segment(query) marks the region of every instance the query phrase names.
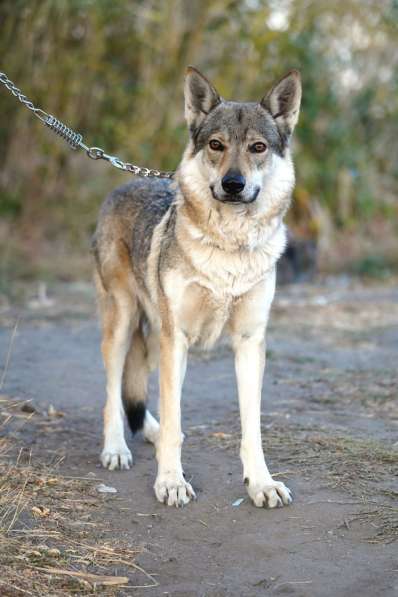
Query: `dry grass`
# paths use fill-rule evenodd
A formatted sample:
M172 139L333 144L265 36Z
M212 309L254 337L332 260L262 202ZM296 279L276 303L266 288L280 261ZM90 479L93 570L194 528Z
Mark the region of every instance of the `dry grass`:
M370 526L371 534L369 542L390 542L398 540L398 508L396 504L397 491L392 485L398 474L398 446L350 436L335 435L330 431L320 431L309 427L270 424L263 429L264 449L274 469L288 471L278 476L292 476L299 475L309 479L316 478L328 487L342 490L357 498L359 503L363 503L364 508L356 517ZM210 435L209 441L228 449L238 450L239 442L239 432L227 433L220 431Z
M65 477L58 473L57 466L37 462L29 449L17 449L12 436L13 429L30 423L32 414L21 414L21 402L10 400L3 395L0 399L1 428L4 433L0 445L0 566L2 571L0 581L0 594L7 596L31 595L38 596L84 594L119 595L121 590L139 586L158 586L155 578L136 564L135 559L141 551L119 541L109 541L102 538L105 533L98 521L103 498L98 495L94 487L95 479L80 479Z
M340 370L328 369L313 379L307 379L306 383L310 391L310 401L322 404L329 404L350 405L354 408L364 408L373 416L392 419L398 419L398 402L397 397L398 375L396 370L387 369L363 371L345 371L343 376Z

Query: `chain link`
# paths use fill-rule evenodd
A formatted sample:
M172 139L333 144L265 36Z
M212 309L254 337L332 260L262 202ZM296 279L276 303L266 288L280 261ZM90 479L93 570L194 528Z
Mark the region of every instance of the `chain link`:
M114 167L124 171L129 172L136 176L145 177L156 177L170 179L174 177L174 172L166 172L135 165L128 162L124 162L116 156L107 154L104 150L98 147L89 147L83 143L83 136L67 126L61 121L52 115L35 106L7 76L4 72L0 72L0 82L23 104L38 118L48 127L68 143L71 148L75 150L79 148L84 149L88 157L94 160L101 159L107 161Z

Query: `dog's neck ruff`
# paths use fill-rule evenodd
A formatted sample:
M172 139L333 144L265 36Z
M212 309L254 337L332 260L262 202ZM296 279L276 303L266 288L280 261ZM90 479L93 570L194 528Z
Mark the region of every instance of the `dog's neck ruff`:
M225 209L217 209L211 208L205 213L197 213L188 202L180 201L177 207L177 225L179 229L184 228L186 233L194 242L206 247L217 249L226 253L253 253L257 251L264 251L269 243L273 244L273 240L279 229L284 229L281 213L270 218L255 217L245 214L225 213Z
M286 242L285 226L280 215L262 223L254 224L252 217L242 221L240 226L236 221L226 219L221 212L216 210L211 211L206 222L196 222L195 212L191 213L189 204L181 196L177 202L177 214L175 226L176 239L193 273L191 280L210 290L214 296L225 297L240 297L269 275L284 250Z
M233 254L239 252L240 254L267 251L267 245L274 245L274 239L279 229L284 233L283 217L286 210L279 206L264 213L259 212L255 204L243 205L232 205L220 203L213 199L209 189L205 187L198 189L186 183L181 177L178 182L176 207L177 211L177 226L179 230L184 229L184 235L188 238L202 246Z

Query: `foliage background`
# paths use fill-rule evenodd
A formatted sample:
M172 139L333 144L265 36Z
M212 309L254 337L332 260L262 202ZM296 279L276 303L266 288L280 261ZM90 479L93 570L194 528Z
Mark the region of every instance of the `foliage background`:
M175 169L187 138L183 114L182 86L185 66L193 63L208 75L225 98L259 100L275 79L294 67L302 72L304 92L302 111L294 145L298 181L289 220L295 234L319 239L321 267L328 269L366 262L377 271L397 256L398 102L398 0L164 0L3 0L0 5L0 67L34 102L83 134L87 145L98 145L128 161L165 169ZM88 275L90 261L87 249L100 203L113 186L127 181L128 176L67 148L5 90L0 89L0 283L5 286L13 276L72 279Z

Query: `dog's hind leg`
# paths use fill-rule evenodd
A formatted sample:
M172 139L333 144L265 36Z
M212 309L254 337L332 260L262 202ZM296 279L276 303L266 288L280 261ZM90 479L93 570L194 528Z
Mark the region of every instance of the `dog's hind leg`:
M124 427L122 397L122 379L126 356L129 348L134 307L128 297L115 294L108 299L108 304L103 313L103 332L102 351L107 377L107 399L104 411L104 448L101 455L101 461L103 466L111 470L118 469L129 469L132 462L132 456L124 437Z
M107 383L106 387L107 397L104 413L104 447L100 457L103 466L112 470L119 468L128 469L132 463L132 455L127 446L124 435L124 417L122 401L122 381L126 358L130 345L132 334L139 324L139 309L137 299L134 292L134 282L130 272L130 261L127 249L123 243L115 243L108 246L107 259L101 262L97 257L97 269L95 276L98 304L102 322L102 343L101 347L106 373Z

